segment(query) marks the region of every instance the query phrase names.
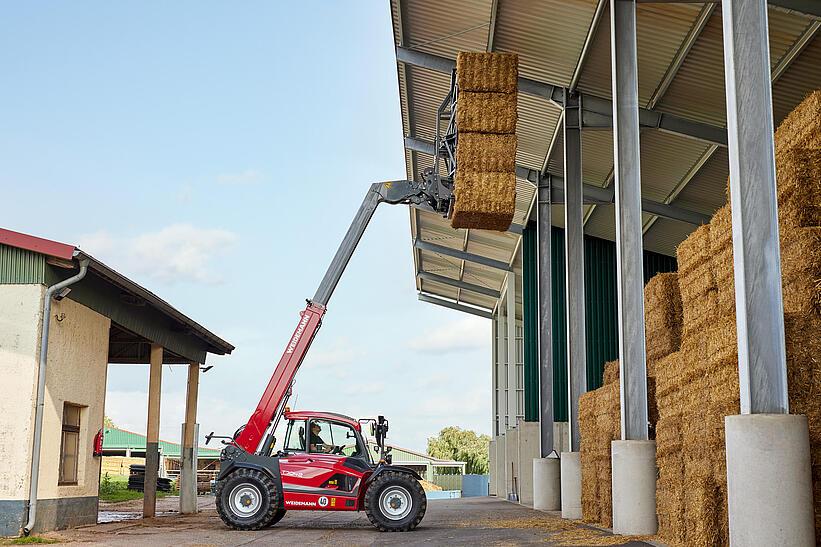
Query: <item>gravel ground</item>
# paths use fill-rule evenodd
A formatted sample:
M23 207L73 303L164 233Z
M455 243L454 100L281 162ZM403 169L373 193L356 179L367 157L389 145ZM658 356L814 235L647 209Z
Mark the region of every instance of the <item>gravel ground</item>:
M380 533L371 526L364 513L290 511L276 527L254 532L240 532L227 528L216 514L213 496L199 497L200 512L194 516L177 514L178 498L169 497L158 500L158 517L151 519L138 518L143 500L101 505L101 517L116 521L45 534L50 538L75 545L110 545L114 546L171 545L205 546L258 544L331 545L523 545L535 544L559 546L661 545L636 541L644 538L618 538L604 531L577 523L562 520L558 514L540 512L492 497L429 501L425 518L415 531L407 533Z

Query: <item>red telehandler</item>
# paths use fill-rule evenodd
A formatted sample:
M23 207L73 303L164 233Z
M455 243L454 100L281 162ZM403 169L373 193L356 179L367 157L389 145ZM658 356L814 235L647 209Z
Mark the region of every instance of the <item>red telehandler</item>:
M419 481L421 477L412 470L392 465L390 451L384 444L389 422L382 416L375 420L358 420L336 413L307 411L294 412L285 406L292 390L295 375L318 331L329 300L377 206L381 203L406 204L447 215L452 204L452 181L427 168L419 182L405 180L372 184L367 194L313 298L307 304L276 368L252 416L232 437L221 437L225 446L221 453L221 470L216 482L216 505L219 515L227 525L240 530L254 530L274 525L290 510L351 511L364 510L372 523L381 531L410 531L420 523L426 511L426 497ZM283 447L274 453L274 433L283 415L287 423ZM375 437L379 456L377 461L372 460L362 426ZM208 441L216 436L212 433L207 436Z

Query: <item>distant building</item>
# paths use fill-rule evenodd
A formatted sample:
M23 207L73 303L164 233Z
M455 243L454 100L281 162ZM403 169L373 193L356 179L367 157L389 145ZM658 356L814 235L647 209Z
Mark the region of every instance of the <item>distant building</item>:
M102 473L112 475L128 475L130 464L144 464L145 459L146 439L144 435L118 428L105 428L102 455ZM159 442L161 475L173 478L178 478L180 471L182 448L180 444L161 440ZM219 470L219 461L220 449L197 447L196 451L197 465L197 473L202 479L215 477Z

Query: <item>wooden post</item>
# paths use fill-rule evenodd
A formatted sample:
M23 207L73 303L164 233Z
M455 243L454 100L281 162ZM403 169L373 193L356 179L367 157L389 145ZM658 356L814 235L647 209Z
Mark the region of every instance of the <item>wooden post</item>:
M156 493L159 463L159 436L161 389L163 354L163 347L157 344L152 344L150 354L150 374L148 398L148 408L145 469L143 514L145 518L154 517L156 513Z
M185 422L183 426L183 443L181 455L180 484L180 513L187 514L197 512L197 463L195 459L197 409L199 374L199 363L193 362L189 363L185 417Z

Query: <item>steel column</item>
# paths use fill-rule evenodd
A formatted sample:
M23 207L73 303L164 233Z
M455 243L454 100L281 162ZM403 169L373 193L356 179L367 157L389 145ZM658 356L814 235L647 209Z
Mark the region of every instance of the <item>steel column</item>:
M537 267L538 281L538 349L540 408L540 455L546 458L553 450L554 445L553 432L554 423L553 376L553 361L552 314L551 235L552 229L550 191L550 181L548 177L537 189L537 227L538 249Z
M498 312L493 315L491 326L492 354L491 364L492 382L492 425L491 429L493 438L499 435L499 417L498 394L499 387L498 380L498 342L498 331L499 319Z
M500 301L497 312L497 319L496 323L497 331L497 353L496 380L498 389L496 394L497 402L497 407L499 414L498 420L499 434L504 435L507 428L508 420L505 385L506 385L505 372L505 364L507 348L505 341L505 330L506 326L504 301Z
M587 391L586 371L584 257L581 122L581 105L578 95L569 94L565 96L564 125L564 137L565 201L564 205L566 249L567 352L569 376L569 395L570 443L571 451L578 451L580 446L580 437L578 417L578 402L581 395Z
M507 361L508 365L507 374L507 392L508 428L516 427L517 423L517 380L516 357L516 304L515 300L516 290L516 275L514 271L510 271L507 276L506 304L507 310Z
M789 413L787 386L778 220L777 210L767 5L764 0L726 0L722 4L730 182L732 209L733 244L741 413Z
M641 201L639 118L637 78L636 9L635 0L615 0L611 5L611 36L614 163L616 211L616 236L621 404L621 440L648 440L648 436L643 284L643 251Z

